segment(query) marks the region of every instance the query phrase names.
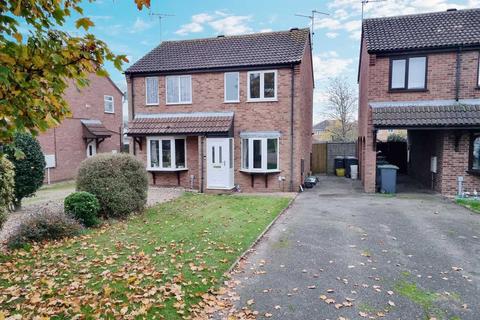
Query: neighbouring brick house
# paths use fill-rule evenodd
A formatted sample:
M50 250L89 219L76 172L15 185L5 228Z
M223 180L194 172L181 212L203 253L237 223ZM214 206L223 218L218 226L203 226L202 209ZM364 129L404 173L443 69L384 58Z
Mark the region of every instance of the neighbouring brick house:
M71 110L71 115L63 120L60 125L45 132L38 136L47 164L46 181L55 182L75 178L80 163L85 159L98 153L109 152L121 152L122 100L123 94L110 78L97 76L93 74L89 76L90 85L79 90L72 82L64 94Z
M282 191L297 190L310 170L313 90L313 73L309 29L292 29L288 31L262 33L236 36L220 36L213 38L179 41L165 41L126 70L126 77L128 86L130 151L144 162L152 185L179 186L205 191L212 190L230 190L238 186L244 191Z
M463 180L463 189L470 192L480 189L480 87L479 65L480 43L480 9L452 10L441 12L382 18L368 19L363 22L359 76L359 137L358 142L361 178L366 191L375 192L376 170L376 130L408 129L409 160L408 169L409 175L428 187L447 196L454 196L457 192L457 179Z

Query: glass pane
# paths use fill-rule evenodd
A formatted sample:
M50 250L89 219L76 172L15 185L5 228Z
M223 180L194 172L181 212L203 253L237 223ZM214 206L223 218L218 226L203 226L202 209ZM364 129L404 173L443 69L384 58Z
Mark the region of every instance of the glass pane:
M276 139L267 139L267 169L278 169L277 159L278 147L278 140Z
M410 58L409 61L408 84L408 88L410 89L414 88L421 89L425 88L425 83L426 61L426 57L419 57L415 58Z
M169 140L162 140L162 167L165 168L171 168L171 141Z
M249 169L249 156L248 143L248 139L243 139L242 142L242 168L247 169Z
M225 101L237 101L239 100L238 91L238 81L239 73L235 72L233 73L226 73L225 76Z
M178 77L174 76L170 76L172 77L167 77L167 102L170 103L178 103L179 101L179 88Z
M222 146L219 146L219 163L222 163Z
M250 98L254 99L255 98L260 98L260 73L251 73L249 78L250 84Z
M392 62L391 87L394 89L405 88L405 76L406 60L393 60Z
M189 76L181 76L180 79L180 102L190 102L191 92L191 77Z
M262 141L260 140L253 140L253 168L257 169L261 169L262 167L262 156L261 152L262 146Z
M229 139L229 168L233 168L233 140L231 139Z
M215 148L213 145L212 150L212 163L215 163Z
M271 72L264 74L264 98L274 98L275 96L275 73Z
M159 141L157 140L150 140L150 167L154 168L159 167Z
M185 168L185 139L175 139L175 154L176 164L176 168Z
M154 104L158 103L158 78L154 77L148 77L150 78L146 78L146 89L147 103L150 104Z
M472 165L472 170L480 170L480 137L476 137L474 141L473 146Z

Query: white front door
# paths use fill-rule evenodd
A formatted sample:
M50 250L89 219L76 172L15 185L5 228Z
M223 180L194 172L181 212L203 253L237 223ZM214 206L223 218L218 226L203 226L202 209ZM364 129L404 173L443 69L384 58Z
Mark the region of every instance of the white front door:
M212 189L229 189L233 188L233 138L207 138L206 141L207 163L207 188Z

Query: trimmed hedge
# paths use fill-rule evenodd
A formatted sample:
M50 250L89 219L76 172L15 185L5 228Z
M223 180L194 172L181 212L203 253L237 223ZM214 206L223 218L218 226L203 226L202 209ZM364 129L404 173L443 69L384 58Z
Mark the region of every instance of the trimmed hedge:
M144 164L132 155L119 153L121 154L99 154L83 161L79 169L76 183L77 191L85 191L95 195L99 202L101 207L100 214L107 218L110 217L121 218L125 217L131 213L143 210L147 199L148 183L148 179Z
M33 196L36 191L42 186L45 172L45 158L38 140L30 134L26 133L17 133L14 138L14 144L12 145L6 146L5 151L9 160L12 162L15 168L15 196L14 203L16 207L20 206L23 198ZM15 148L23 152L24 156L20 158L16 157L15 152L16 152Z
M98 225L100 221L98 214L100 210L100 205L98 200L93 194L86 192L80 191L82 192L75 192L66 197L64 201L64 209L66 213L71 215L85 226L88 227L92 227Z
M31 242L40 242L48 240L58 240L67 237L78 235L83 228L79 222L68 216L61 209L55 209L45 208L37 213L26 216L20 224L17 229L14 230L7 240L7 247L11 249L20 248Z
M1 228L6 219L11 206L14 199L14 191L15 193L14 184L14 177L15 173L13 164L4 156L0 155L0 228Z

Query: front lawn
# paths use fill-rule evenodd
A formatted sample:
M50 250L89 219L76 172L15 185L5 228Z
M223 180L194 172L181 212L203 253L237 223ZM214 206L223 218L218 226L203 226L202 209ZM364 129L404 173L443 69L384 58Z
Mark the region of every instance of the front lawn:
M227 196L192 194L186 194L178 199L147 210L144 214L131 217L128 221L114 223L96 230L88 231L83 236L61 242L33 247L28 250L20 250L0 258L0 317L20 314L27 318L37 316L47 316L54 319L91 318L102 316L106 318L121 318L176 319L188 316L190 307L201 300L200 296L222 284L223 275L240 254L244 252L263 230L289 203L289 198L262 196Z
M480 200L468 199L456 199L456 203L465 207L477 213L480 213Z

